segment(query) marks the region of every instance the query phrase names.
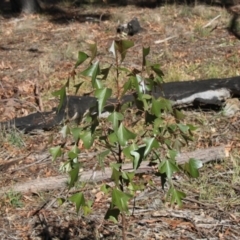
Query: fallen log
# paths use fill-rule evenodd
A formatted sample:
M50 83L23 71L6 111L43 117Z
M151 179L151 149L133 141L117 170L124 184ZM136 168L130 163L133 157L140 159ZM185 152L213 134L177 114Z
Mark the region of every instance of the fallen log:
M51 190L62 188L67 186L68 177L64 175L52 177L46 178L41 178L33 180L23 183L19 183L13 186L5 187L0 190L0 195L2 195L11 190L11 191L25 193L34 193L42 191ZM177 163L181 165L188 161L191 157L200 160L203 164L212 161L221 160L229 156L228 149L226 146L219 146L217 147L213 147L205 149L199 149L193 152L183 153L179 154L176 158ZM104 172L102 171L89 171L80 173L79 180L85 182L91 181L98 182L105 180L111 180L112 168L105 168ZM149 166L147 161L142 163L140 167L137 171L137 173L150 173L156 171L150 166ZM132 164L128 163L123 165L123 170L129 172L133 171ZM44 153L44 157L46 157L46 153Z
M163 83L162 85L153 89L151 93L155 98L162 97L171 100L173 106L179 108L189 106L197 108L206 107L215 107L220 108L226 100L232 97L239 98L240 96L240 76L230 78L199 80L176 82ZM84 114L89 110L93 113L97 113L97 98L90 96L68 96L59 112L56 108L49 112L39 112L31 114L27 116L0 123L0 131L7 128L15 127L26 132L29 132L36 129L48 130L60 124L65 119L72 119L77 121L75 122L80 122ZM121 103L136 103L137 100L134 94L130 94L125 96L121 99ZM104 111L112 110L118 102L118 100L113 98L109 99L104 109Z

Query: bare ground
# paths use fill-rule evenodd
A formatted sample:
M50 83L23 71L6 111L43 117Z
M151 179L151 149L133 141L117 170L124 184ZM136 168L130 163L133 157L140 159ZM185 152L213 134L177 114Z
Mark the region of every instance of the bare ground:
M240 42L227 31L230 16L225 9L215 7L198 5L194 7L167 5L156 9L143 9L130 6L125 8L105 7L83 7L79 9L67 8L67 14L60 13L13 17L4 15L0 17L0 120L10 119L16 116L23 116L38 109L35 90L39 90L45 111L58 103L51 97L51 92L60 89L70 74L76 61L78 50L86 50L86 41L97 41L99 51L98 58L111 62L111 57L107 50L116 37L115 30L118 21L129 20L134 16L138 16L144 31L132 38L136 44L127 56L125 64L132 67L140 67L142 46L151 46L151 60L160 63L165 74L165 81L176 81L217 77L221 78L239 75L240 57ZM148 185L144 193L140 193L136 199L134 215L127 217L127 239L240 239L240 189L239 125L240 119L237 115L228 119L215 112L187 113L187 119L200 127L196 133L195 140L185 151L223 144L231 146L230 158L204 166L199 179L190 182L182 177L175 183L188 194L182 209L172 208L165 200L159 178L151 177L154 184ZM33 179L59 175L59 161L52 163L50 157L39 159L33 155L45 152L52 146L63 142L57 129L50 132L43 132L33 135L24 135L16 130L10 133L1 133L0 154L1 187L8 186L10 191L0 200L0 239L121 239L121 224L116 225L103 220L108 199L100 194L100 185L95 184L84 191L87 197L95 199L92 213L86 217L76 215L74 206L66 204L60 207L54 199L68 193L65 189L43 192L34 192L18 195L10 190L12 185ZM83 160L85 170L93 169L97 160L86 150ZM102 14L104 21L95 23L86 19L90 15L98 20ZM82 90L88 89L88 83ZM96 146L92 151L99 151ZM160 40L166 40L159 43L154 42ZM210 21L219 16L214 22Z

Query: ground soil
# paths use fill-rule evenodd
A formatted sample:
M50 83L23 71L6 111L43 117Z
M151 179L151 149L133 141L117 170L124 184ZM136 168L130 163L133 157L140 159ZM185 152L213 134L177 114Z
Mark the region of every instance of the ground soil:
M156 9L140 8L133 6L124 7L104 6L84 6L74 8L66 6L37 15L21 15L1 14L0 19L0 122L19 116L23 116L38 110L49 110L58 103L50 93L61 88L71 75L79 50L84 51L89 41L95 41L98 45L98 59L111 64L112 58L108 51L113 40L120 37L116 35L116 27L119 21L131 20L134 15L138 18L144 30L131 38L135 43L123 64L135 68L141 68L141 50L143 46L151 46L150 60L161 64L166 81L178 81L210 78L215 77L222 78L239 75L240 57L240 42L227 29L231 16L224 8L209 6L187 6L167 5ZM177 180L175 184L187 191L188 198L184 202L183 208L170 207L164 196L159 179L152 176L153 184L147 186L146 190L137 197L134 214L127 217L126 239L240 239L239 168L239 126L240 118L236 116L230 119L221 118L218 112L206 113L198 112L188 114L188 119L201 126L195 141L186 151L222 144L230 145L232 151L230 159L209 165L202 170L203 177L191 187L186 183ZM33 179L59 175L60 160L52 163L50 156L40 159L36 156L47 152L51 146L64 143L58 133L59 128L48 132L41 132L26 136L16 130L11 133L2 133L0 147L0 187L9 186L10 192L0 198L0 239L121 239L121 224L114 224L103 219L109 199L101 196L98 183L84 190L87 197L94 199L93 212L86 217L76 214L74 206L70 204L58 205L56 198L68 194L66 189L42 192L34 192L18 195L10 190L12 185ZM96 160L88 150L83 157L84 169L89 170L95 166ZM79 94L89 90L89 83L81 89ZM215 186L219 187L216 194L209 198ZM216 21L210 21L220 14ZM97 146L93 151L98 151Z

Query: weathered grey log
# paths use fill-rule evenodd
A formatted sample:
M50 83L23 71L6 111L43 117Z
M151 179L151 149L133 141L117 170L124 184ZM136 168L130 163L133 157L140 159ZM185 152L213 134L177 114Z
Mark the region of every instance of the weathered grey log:
M26 193L29 192L36 192L57 189L66 187L68 179L66 176L62 175L53 177L36 179L24 183L20 183L13 186L5 187L0 190L0 196L10 190L16 192ZM200 160L203 164L211 161L222 160L228 156L228 149L224 146L220 146L216 147L212 147L207 149L199 149L193 152L183 153L177 156L176 160L178 164L183 164L189 160L189 158L194 158ZM105 168L104 171L89 171L81 172L80 177L80 181L86 182L89 181L99 182L105 180L110 180L112 172L112 168ZM147 173L155 171L152 167L148 166L149 163L147 161L143 161L140 167L137 171L137 173ZM123 165L123 170L129 172L133 171L132 164L128 163ZM43 156L39 156L40 160ZM45 158L46 153L43 153Z

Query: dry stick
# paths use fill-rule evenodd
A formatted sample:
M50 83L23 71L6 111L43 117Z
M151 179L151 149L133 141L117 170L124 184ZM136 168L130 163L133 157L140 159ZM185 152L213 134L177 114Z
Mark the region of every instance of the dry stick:
M15 192L19 192L23 193L50 190L66 187L67 179L69 178L63 175L59 176L51 177L47 178L43 178L37 179L23 183L15 184L17 185L5 187L0 189L0 196L4 194L8 191L11 190ZM227 146L219 146L217 147L213 147L205 149L200 149L193 152L179 154L176 158L177 164L183 164L189 160L189 158L194 158L199 160L205 163L212 161L221 160L229 156L229 150ZM112 168L105 168L105 172L100 171L96 171L95 177L92 181L98 182L105 180L110 180L112 172ZM148 162L144 161L136 172L137 173L147 173L156 171L152 167L148 166ZM92 176L92 171L87 171L80 174L80 181L88 181ZM134 171L132 167L132 163L128 163L123 165L122 170L125 171L130 171L128 172Z
M42 100L40 94L39 88L39 84L37 82L34 87L34 89L35 101L39 108L39 111L42 112L44 111Z
M220 17L221 17L220 13L219 15L212 19L212 20L202 27L202 28L206 28L212 24L212 23Z

